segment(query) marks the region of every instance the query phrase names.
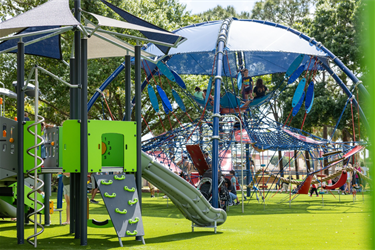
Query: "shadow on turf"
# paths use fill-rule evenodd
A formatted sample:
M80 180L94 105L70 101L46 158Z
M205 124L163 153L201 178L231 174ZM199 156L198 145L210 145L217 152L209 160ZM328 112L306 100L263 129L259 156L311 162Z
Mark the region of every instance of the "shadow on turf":
M63 234L61 235L42 239L38 238L38 247L44 249L70 249L73 247L80 247L80 239L74 239L74 235L68 234ZM174 241L186 240L193 239L199 237L212 236L213 232L201 232L188 232L166 235L161 236L152 238L147 238L147 235L145 238L146 245L149 244L164 243ZM119 243L116 235L106 235L100 234L100 238L90 238L94 236L92 234L88 236L88 246L92 249L105 249L116 248L120 247ZM7 245L9 248L6 249L34 249L34 247L27 243L26 239L24 245L18 245L15 237L8 237L0 236L0 241L3 245ZM124 247L141 246L142 243L133 239L135 238L129 237L125 237L127 238L122 238L122 240ZM217 235L221 235L223 232L217 232Z

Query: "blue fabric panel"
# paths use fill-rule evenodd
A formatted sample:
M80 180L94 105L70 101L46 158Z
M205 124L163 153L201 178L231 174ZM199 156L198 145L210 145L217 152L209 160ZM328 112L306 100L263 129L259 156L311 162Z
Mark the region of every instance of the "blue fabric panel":
M182 79L175 71L171 70L171 72L173 75L176 82L181 88L186 89L186 86L183 80Z
M163 107L168 109L169 111L173 111L171 104L166 94L162 88L158 85L156 87L160 97L161 97L163 105Z
M306 66L304 65L300 65L302 66L298 66L300 67L295 71L294 72L290 77L288 81L288 84L290 84L296 81L305 69Z
M285 78L287 78L293 74L293 73L299 66L303 60L305 56L306 55L301 54L297 56L293 62L289 67L285 74Z
M309 113L313 105L314 95L314 83L315 82L311 81L307 89L306 97L305 101L305 105L306 113Z
M193 96L192 95L192 99L200 106L204 108L205 107L205 103L204 100L199 99ZM213 106L209 103L208 102L206 109L207 110L211 111L213 110Z
M176 102L179 106L182 111L185 112L186 112L186 108L182 100L176 91L172 89L172 94Z
M221 107L226 108L237 108L241 103L240 99L238 98L233 94L229 92L227 92L222 98L221 96L220 103Z
M252 102L249 105L249 107L254 107L259 106L268 101L273 95L273 93L270 93L262 97L258 98L254 98Z
M242 85L242 74L240 73L238 73L237 81L238 89L241 89Z
M212 83L213 79L214 78L210 77L207 87L206 97L205 98L204 103L207 103L209 97L211 92L212 87Z
M41 56L49 58L57 59L61 60L62 58L60 42L60 34L52 37L38 42L27 46L25 46L25 54L32 55ZM13 39L9 40L0 43L0 51L2 51L10 48L16 46L20 39ZM30 27L17 34L22 34L44 30L53 29L61 26L45 26L43 27ZM45 34L37 35L23 38L23 42L28 42L47 35L51 33L47 33ZM17 53L17 49L13 50L8 53Z
M104 0L100 0L109 7L128 22L133 24L140 25L145 27L168 32L168 31L161 28L148 22L137 17L111 4ZM141 32L145 37L150 39L167 43L173 44L177 41L178 37L165 34L157 34L149 32L141 31ZM168 54L170 48L165 46L157 45L157 46L164 54Z
M249 71L249 76L254 76L267 74L280 73L286 72L289 67L293 62L294 60L299 54L286 52L274 52L252 51L244 51L244 58L246 67ZM305 56L301 64L307 65L310 57ZM324 58L319 58L322 62L326 62L328 60ZM313 64L308 68L312 69ZM319 67L318 70L322 70L322 67Z
M170 111L169 110L165 103L162 101L162 105L164 110L166 114L169 114Z
M148 85L148 94L152 105L155 111L155 112L159 112L159 106L157 97L155 92L151 85Z
M293 108L297 105L300 100L302 95L304 92L305 87L306 83L306 79L304 78L303 78L298 85L298 86L294 94L292 102L292 106Z
M297 114L301 107L303 103L305 95L305 93L303 90L302 95L299 101L295 107L293 109L292 113L293 117Z
M151 72L156 68L156 64L155 64L151 62L146 60L142 60L141 65L142 68L144 68L148 76L149 75L150 75ZM156 72L154 75L158 75ZM131 58L134 59L134 58L135 57Z
M163 75L164 75L170 80L174 82L176 82L175 78L174 77L174 76L169 68L161 61L158 61L156 65Z

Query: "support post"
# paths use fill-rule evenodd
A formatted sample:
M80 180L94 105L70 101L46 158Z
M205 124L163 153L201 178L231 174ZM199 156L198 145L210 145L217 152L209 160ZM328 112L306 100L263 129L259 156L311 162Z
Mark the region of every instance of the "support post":
M220 98L221 82L221 78L223 66L223 57L224 43L226 39L228 30L229 22L230 24L230 19L226 19L223 23L218 37L217 60L216 72L215 81L213 113L213 120L212 153L212 204L214 208L218 208L218 186L219 152L219 127L220 105Z
M86 247L87 243L87 187L88 161L88 153L87 149L88 137L88 131L87 127L88 123L87 114L87 38L81 38L81 83L82 87L81 92L81 120L80 129L81 145L80 149L81 153L81 161L80 184L80 209L79 213L81 226L80 225L81 233L81 245Z
M44 181L45 185L44 186L45 198L44 202L45 200L44 206L45 204L45 216L44 214L45 220L43 221L45 221L44 225L49 227L50 223L49 206L51 190L51 174L44 174Z
M24 91L22 90L24 86L24 53L25 51L24 44L21 39L18 43L17 58L17 116L18 124L17 122L18 138L18 149L18 157L17 190L17 238L18 244L24 244L24 224L25 220L24 203L24 165L23 167L24 159L24 132L23 128L24 116Z
M141 86L141 46L139 46L137 41L137 45L135 47L135 98L136 118L137 130L136 128L137 136L137 164L136 181L138 196L141 211L142 213L142 177L141 154L141 131L142 133L141 124ZM142 237L137 235L136 240L141 241Z
M75 195L75 189L76 191L75 184L75 179L76 175L75 173L71 173L70 178L70 230L70 234L74 234L75 232L76 221L77 217L76 215L77 209ZM78 96L77 98L78 92L79 89L70 88L70 119L78 119L78 114L77 107L79 107L79 104L77 104ZM75 58L71 56L70 61L70 80L71 84L77 84L75 77L76 73L75 72Z
M132 109L131 104L132 106L131 99L131 59L130 55L126 55L125 58L125 121L131 121L131 111Z
M79 216L79 211L81 211L80 202L81 199L80 194L80 173L71 173L71 213L71 220L70 233L75 232L75 239L80 239L80 235L81 231L80 229L81 223L81 216ZM81 84L81 64L80 66L81 58L81 34L79 30L76 30L74 34L74 84L79 85ZM79 88L73 90L74 96L74 100L70 100L73 102L73 109L71 110L72 114L71 115L72 119L80 119L81 115L81 92ZM74 15L78 22L82 21L81 20L81 0L74 0ZM84 103L85 107L88 104Z
M246 176L247 195L247 197L250 197L251 193L251 188L247 186L251 183L252 179L251 166L250 168L251 163L250 154L250 145L248 144L246 144Z

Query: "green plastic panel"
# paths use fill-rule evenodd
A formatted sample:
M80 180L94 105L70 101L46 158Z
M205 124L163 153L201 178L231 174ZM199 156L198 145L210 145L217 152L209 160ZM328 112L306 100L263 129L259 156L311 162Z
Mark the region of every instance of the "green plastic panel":
M32 200L28 199L27 195L32 189L25 185L24 186L24 197L25 213L28 209L25 207L29 207L34 208L34 203ZM14 198L17 199L17 183L15 183L9 186L13 188ZM43 203L44 205L44 199L42 195L38 193L37 196L37 200ZM42 206L39 204L37 204L37 208L40 209ZM44 214L45 210L44 208L43 210L39 213ZM34 197L34 194L30 195L33 197Z
M137 170L136 165L136 122L112 121L88 120L88 165L89 167L88 172L101 172L102 166L107 167L123 167L125 172L134 172ZM105 145L105 150L103 150L103 145Z
M24 127L24 173L34 168L35 162L34 157L33 157L28 154L27 153L27 149L31 147L35 144L35 140L34 135L33 135L27 131L27 127L35 122L33 121L27 121L25 125L24 123L23 129ZM37 132L40 136L41 134L41 127L39 123L37 126ZM37 151L38 156L41 156L41 153L40 146ZM34 133L34 126L30 128ZM30 152L34 154L34 149ZM41 172L39 168L37 172ZM38 139L38 144L41 140ZM38 164L40 164L40 162L38 159Z
M62 164L63 172L78 173L80 172L80 123L76 120L66 120L63 124L62 129L60 133L62 132L62 137L63 139L61 144L60 142L60 148L62 148L62 158Z
M63 164L63 147L64 149L63 144L63 127L61 127L63 126L59 127L59 139L58 137L59 142L58 145L59 143L58 153L59 157L58 159L59 167L62 168Z

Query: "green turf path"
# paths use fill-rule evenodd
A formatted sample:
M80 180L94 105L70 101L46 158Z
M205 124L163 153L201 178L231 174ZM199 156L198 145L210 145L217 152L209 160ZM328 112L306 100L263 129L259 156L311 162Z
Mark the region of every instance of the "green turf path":
M371 196L366 195L364 204L360 193L355 204L351 195L341 196L341 203L335 191L336 199L331 195L324 195L324 207L322 207L322 199L305 195L301 195L294 200L290 209L288 203L276 204L287 195L278 194L267 202L266 209L254 199L249 202L245 201L245 213L241 214L241 206L231 206L227 221L218 228L218 233L214 234L213 229L205 228L195 228L195 232L191 233L191 222L185 219L176 207L169 201L169 205L161 196L151 199L149 194L143 194L143 217L146 246L129 238L123 238L124 247L135 249L278 249L370 249L369 223L373 220L369 205ZM88 228L88 246L80 247L80 241L69 235L69 226L59 226L58 212L51 216L52 223L38 239L38 249L120 249L116 234L113 228L100 229L96 228ZM17 246L16 233L16 223L8 219L0 221L0 237L1 249L34 249L27 243ZM90 217L99 220L104 220L109 217L99 193L96 197L100 204L90 204ZM32 226L26 226L25 237L32 233ZM56 205L56 194L52 197ZM63 222L67 217L63 213Z

